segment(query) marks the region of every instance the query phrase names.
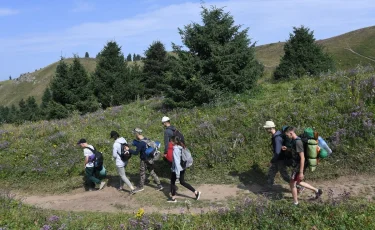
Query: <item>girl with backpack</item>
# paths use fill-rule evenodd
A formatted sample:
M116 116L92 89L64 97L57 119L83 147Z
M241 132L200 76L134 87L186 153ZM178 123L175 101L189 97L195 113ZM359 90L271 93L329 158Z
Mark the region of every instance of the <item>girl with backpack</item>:
M172 197L167 201L171 203L176 203L177 201L175 197L176 195L176 179L180 179L180 184L191 191L194 192L196 201L200 199L201 192L196 190L189 184L185 182L184 178L186 169L184 169L181 165L181 160L182 152L185 147L179 136L171 136L171 141L173 145L173 155L171 180L171 195Z

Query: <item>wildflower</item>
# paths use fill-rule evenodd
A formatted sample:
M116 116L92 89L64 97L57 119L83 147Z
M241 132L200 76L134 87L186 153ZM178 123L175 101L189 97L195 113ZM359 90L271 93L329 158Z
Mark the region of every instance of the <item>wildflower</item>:
M165 223L168 219L168 218L167 214L163 214L162 219Z
M53 214L50 218L49 216L49 221L51 222L55 222L59 221L60 218L58 216L54 215Z
M40 229L43 230L52 230L52 227L49 225L45 225Z
M137 217L138 219L142 218L142 217L144 214L144 209L142 208L140 208L137 213L136 215L136 219Z
M138 225L138 221L134 219L132 219L129 221L131 226L134 228Z
M125 225L123 224L121 224L120 227L121 230L124 230L125 229Z
M62 230L66 229L66 225L64 224L62 224L61 227L58 228L58 230Z

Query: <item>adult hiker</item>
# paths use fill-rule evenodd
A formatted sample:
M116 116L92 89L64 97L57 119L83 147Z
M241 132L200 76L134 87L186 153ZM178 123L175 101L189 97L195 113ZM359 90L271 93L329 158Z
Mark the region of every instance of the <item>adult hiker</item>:
M170 124L170 118L166 116L165 115L162 119L162 123L165 128L164 133L164 159L171 163L173 160L173 144L174 143L170 142L172 135L173 137L176 130L176 128Z
M316 188L305 182L301 181L304 180L304 174L307 164L306 165L307 162L305 158L304 150L304 146L302 141L301 138L296 135L294 127L288 127L285 132L285 133L289 138L293 140L292 144L292 148L294 164L292 165L295 165L291 176L290 186L295 206L296 205L298 205L298 196L297 189L296 185L300 185L315 192L315 198L317 199L322 195L323 191L320 189ZM285 150L286 148L285 146L281 147Z
M119 133L116 131L111 131L110 134L110 138L115 140L113 144L113 148L112 155L115 160L117 171L120 177L120 182L118 190L121 191L123 190L123 181L130 189L130 193L132 194L134 190L134 187L126 176L125 169L128 163L128 159L125 160L121 158L121 154L123 154L124 150L124 145L127 145L127 141L122 137L120 137Z
M136 193L144 190L144 186L146 175L146 170L147 168L149 172L152 177L153 177L154 181L157 185L157 190L161 191L163 188L157 175L154 170L154 159L152 158L147 157L146 153L147 145L145 141L143 141L147 139L142 135L143 130L139 128L135 128L133 131L133 135L134 133L136 138L133 142L133 144L136 148L136 150L133 150L126 146L125 145L125 149L131 153L129 154L135 155L140 154L140 180L139 185L134 191L134 193Z
M80 145L83 150L84 156L85 158L84 163L86 179L86 185L88 185L88 191L92 191L95 189L95 185L99 185L99 190L103 189L106 183L101 181L101 180L96 177L96 171L95 173L94 163L90 157L94 154L94 152L95 148L91 145L89 145L85 139L80 139L77 143L77 145Z
M272 136L271 141L272 146L273 156L270 162L270 167L269 167L267 183L270 188L274 185L274 180L277 173L279 171L284 181L288 183L290 182L290 177L288 173L287 168L285 164L285 157L283 149L282 151L283 141L284 143L283 133L280 131L276 131L276 127L273 121L266 121L265 125L263 126L268 133Z
M182 143L181 139L177 136L171 136L171 141L173 145L173 158L171 172L172 170L171 179L171 187L170 185L171 193L171 198L167 200L169 201L167 202L176 203L177 201L175 197L176 195L176 188L175 183L177 178L178 179L180 180L180 184L194 193L196 201L200 199L201 192L195 189L189 184L185 182L184 178L186 169L182 168L181 164L182 152L185 147L184 143Z

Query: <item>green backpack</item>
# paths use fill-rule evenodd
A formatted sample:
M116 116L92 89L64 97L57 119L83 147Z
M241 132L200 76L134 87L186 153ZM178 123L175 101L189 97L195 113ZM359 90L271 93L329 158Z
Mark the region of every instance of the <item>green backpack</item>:
M319 149L320 149L318 145L318 133L316 132L311 128L306 128L303 134L299 136L304 144L304 152L307 165L312 172L316 170L316 166L318 165L319 161Z

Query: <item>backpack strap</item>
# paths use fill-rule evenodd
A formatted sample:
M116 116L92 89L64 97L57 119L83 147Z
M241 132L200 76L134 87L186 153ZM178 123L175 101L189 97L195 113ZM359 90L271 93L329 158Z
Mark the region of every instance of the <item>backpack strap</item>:
M89 147L85 147L85 149L89 149L94 155L95 153L95 148L93 149Z

